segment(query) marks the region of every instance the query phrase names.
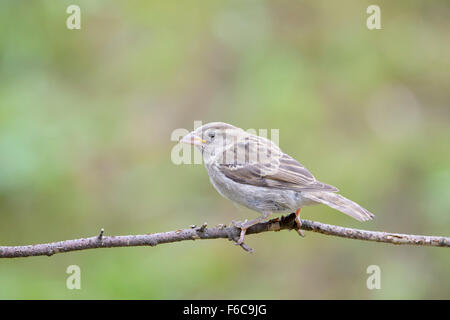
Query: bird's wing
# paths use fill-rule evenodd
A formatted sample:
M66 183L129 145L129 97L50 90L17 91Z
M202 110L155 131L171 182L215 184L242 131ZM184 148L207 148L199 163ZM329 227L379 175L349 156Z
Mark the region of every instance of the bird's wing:
M299 191L324 191L337 192L338 189L330 185L317 181L313 175L301 164L288 155L283 153L276 144L266 139L254 136L250 136L233 144L224 150L218 158L217 164L219 169L225 176L234 181L240 183L263 187L275 188Z

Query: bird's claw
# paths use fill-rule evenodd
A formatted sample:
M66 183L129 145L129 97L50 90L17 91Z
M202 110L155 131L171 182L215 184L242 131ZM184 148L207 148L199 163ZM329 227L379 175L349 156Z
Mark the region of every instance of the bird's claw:
M244 242L245 235L248 227L246 225L248 221L246 218L244 221L231 221L231 225L239 229L241 229L240 235L237 241L235 241L235 245L239 245L241 246L245 245Z
M234 244L238 246L240 246L246 251L253 254L254 250L242 241L244 240L243 237L244 234L245 236L245 231L242 235L242 231L241 233L241 235L238 240L234 239Z
M296 216L295 220L297 227L296 232L297 230L297 232L301 237L305 237L305 236L302 230L301 229L302 224L298 216Z
M238 245L240 245L244 243L244 240L247 229L243 228L241 230L240 236L237 242L235 243Z
M245 229L245 225L248 221L247 219L243 221L237 221L233 220L231 221L231 225L242 230L244 227Z

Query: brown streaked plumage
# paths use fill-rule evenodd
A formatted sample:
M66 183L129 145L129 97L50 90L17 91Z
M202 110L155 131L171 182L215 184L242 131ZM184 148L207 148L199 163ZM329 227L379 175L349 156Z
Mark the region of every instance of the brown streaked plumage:
M241 236L238 242L242 243L247 229L251 226L264 220L273 212L296 211L298 228L301 224L299 217L300 209L304 206L322 203L340 211L360 221L366 221L374 218L373 214L356 203L336 193L339 189L319 181L300 163L285 153L274 143L268 139L250 134L241 129L225 123L213 122L202 126L183 138L181 142L193 144L201 150L206 168L212 184L221 195L237 203L261 213L260 217L236 225L241 228Z

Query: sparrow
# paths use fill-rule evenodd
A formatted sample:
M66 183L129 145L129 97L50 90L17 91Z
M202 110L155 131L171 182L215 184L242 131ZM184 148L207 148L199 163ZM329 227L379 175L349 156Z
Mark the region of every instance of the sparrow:
M360 221L366 221L375 218L373 214L358 204L338 194L338 188L319 181L300 163L285 153L272 141L263 137L251 134L238 127L222 122L213 122L203 125L185 136L179 141L197 147L202 153L203 161L212 185L222 196L240 205L261 213L258 218L233 224L242 230L236 244L242 244L248 228L267 219L272 213L295 212L296 216L295 220L298 233L302 236L300 215L301 207L318 204L325 204L346 214Z

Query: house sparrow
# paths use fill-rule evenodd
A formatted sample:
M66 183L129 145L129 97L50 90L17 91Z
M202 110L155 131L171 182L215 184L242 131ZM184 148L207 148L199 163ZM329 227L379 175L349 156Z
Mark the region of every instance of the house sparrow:
M299 234L303 236L299 215L301 207L322 203L340 211L360 221L365 221L375 218L373 214L356 203L336 193L338 189L333 186L317 181L313 175L301 164L285 153L273 142L265 138L251 134L239 128L226 123L214 122L203 125L182 138L180 142L196 146L202 153L204 164L210 178L211 183L222 196L234 202L261 213L259 217L253 220L235 223L235 226L241 229L240 237L236 244L242 244L247 229L252 226L265 220L274 212L296 211L296 222Z

